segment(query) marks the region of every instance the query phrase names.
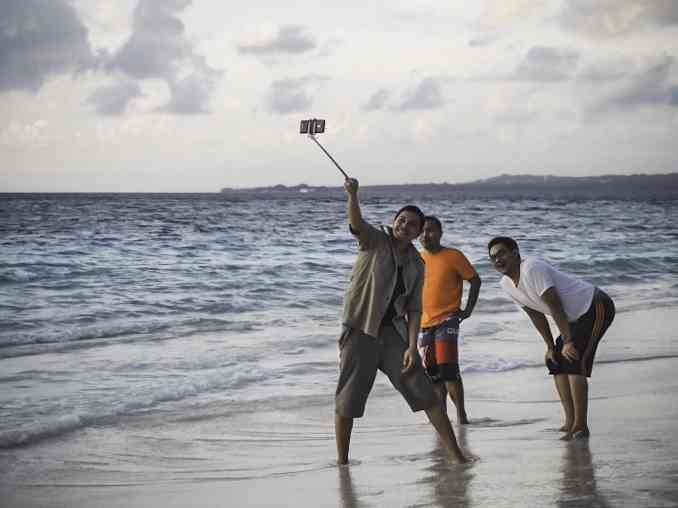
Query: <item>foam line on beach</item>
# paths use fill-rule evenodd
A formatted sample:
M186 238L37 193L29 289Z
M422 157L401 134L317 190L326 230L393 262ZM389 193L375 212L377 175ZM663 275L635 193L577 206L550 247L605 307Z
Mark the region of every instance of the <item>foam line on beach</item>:
M638 357L623 358L617 359L600 360L596 360L596 364L611 364L622 363L641 362L657 360L672 359L678 358L678 355L674 354L667 354L663 355L657 355Z

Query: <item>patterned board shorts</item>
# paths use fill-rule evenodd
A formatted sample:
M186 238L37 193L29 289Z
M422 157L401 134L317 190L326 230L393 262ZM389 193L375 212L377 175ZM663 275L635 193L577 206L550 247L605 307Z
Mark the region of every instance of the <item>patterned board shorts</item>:
M422 363L432 381L437 382L460 380L458 353L458 341L460 321L456 315L450 315L440 324L422 329L418 338L418 348Z

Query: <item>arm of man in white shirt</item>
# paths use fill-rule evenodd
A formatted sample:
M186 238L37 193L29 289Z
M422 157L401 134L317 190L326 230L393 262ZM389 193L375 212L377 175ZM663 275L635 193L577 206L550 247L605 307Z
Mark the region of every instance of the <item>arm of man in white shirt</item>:
M543 313L525 306L521 307L526 313L535 327L542 337L546 346L545 360L550 360L556 364L558 363L553 354L554 352L554 341L550 327L547 318Z
M573 343L568 319L564 311L561 299L555 287L550 287L541 296L543 300L549 308L552 316L558 327L564 343L562 351L562 355L567 359L571 361L578 359L579 355Z

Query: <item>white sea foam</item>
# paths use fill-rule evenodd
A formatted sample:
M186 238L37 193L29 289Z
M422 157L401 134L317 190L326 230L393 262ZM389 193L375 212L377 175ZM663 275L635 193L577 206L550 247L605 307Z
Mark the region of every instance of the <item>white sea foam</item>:
M8 448L30 444L93 425L104 425L115 424L120 418L143 414L163 404L186 401L208 393L230 393L270 379L271 375L251 365L246 368L230 369L226 372L219 372L191 379L187 379L176 382L169 382L156 386L143 385L139 386L129 386L124 395L119 394L109 401L107 397L100 397L88 404L89 408L75 412L38 417L37 421L27 422L11 429L0 430L0 448Z
M0 270L0 281L11 282L27 282L33 280L39 279L40 275L34 272L20 268L6 268Z

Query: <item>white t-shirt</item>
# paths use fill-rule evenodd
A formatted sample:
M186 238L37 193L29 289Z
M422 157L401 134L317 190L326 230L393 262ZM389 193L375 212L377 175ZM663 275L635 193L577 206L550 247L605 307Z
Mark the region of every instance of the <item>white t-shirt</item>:
M595 288L591 284L572 275L561 272L541 259L523 258L520 267L520 278L518 288L508 276L502 276L500 283L503 289L518 305L530 308L547 315L551 315L550 309L541 297L547 289L554 286L559 296L569 323L573 322L586 313L591 304Z

